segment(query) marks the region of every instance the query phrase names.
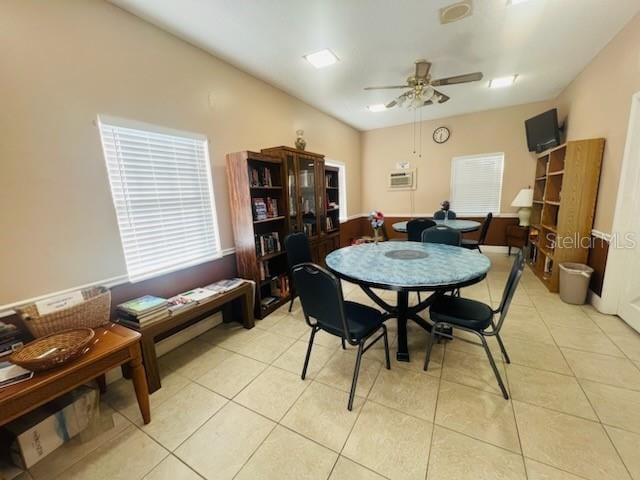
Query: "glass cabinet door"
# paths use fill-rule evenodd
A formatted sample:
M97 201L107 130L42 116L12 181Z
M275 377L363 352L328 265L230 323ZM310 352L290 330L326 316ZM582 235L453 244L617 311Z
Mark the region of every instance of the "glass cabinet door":
M315 170L315 163L313 159L303 157L299 157L299 173L300 207L302 219L302 227L307 236L312 237L318 235L318 220L316 199L317 197L317 188Z
M288 220L290 233L295 233L300 231L298 216L298 194L296 186L296 175L294 157L293 155L286 155L286 168L287 188L289 207L289 216Z

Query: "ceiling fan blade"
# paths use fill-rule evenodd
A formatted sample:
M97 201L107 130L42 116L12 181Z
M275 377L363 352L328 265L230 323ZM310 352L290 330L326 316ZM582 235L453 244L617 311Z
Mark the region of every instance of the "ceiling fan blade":
M480 72L471 73L455 76L438 79L431 82L431 86L443 86L457 84L472 82L481 80L483 78L483 74Z
M438 101L439 105L440 104L447 102L449 99L450 101L450 97L443 93L437 90L435 90L435 93L439 96Z
M385 105L385 108L388 109L395 107L398 103L396 99L393 100Z
M430 71L431 65L431 63L425 60L419 60L415 62L415 77L418 78L426 78L428 75Z
M400 89L400 88L404 89L409 87L406 84L401 86L400 85L394 86L381 86L365 87L364 90L370 90L389 89Z

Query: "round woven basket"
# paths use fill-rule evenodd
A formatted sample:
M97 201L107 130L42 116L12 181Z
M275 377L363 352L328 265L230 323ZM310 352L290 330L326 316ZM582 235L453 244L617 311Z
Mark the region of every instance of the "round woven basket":
M59 332L42 337L26 345L20 350L11 355L10 361L28 370L36 372L46 370L57 367L77 358L87 351L92 340L95 334L93 330L89 328L81 328Z

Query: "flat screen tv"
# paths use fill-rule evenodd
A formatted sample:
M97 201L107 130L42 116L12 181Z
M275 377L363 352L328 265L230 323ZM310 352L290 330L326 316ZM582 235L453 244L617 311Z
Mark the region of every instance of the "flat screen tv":
M560 129L558 123L557 109L552 109L548 111L531 118L525 121L525 125L528 147L529 151L541 152L547 149L552 148L561 144L560 133Z

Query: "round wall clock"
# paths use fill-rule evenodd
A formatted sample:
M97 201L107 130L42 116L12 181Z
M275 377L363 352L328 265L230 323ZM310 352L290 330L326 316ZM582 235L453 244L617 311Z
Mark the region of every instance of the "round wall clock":
M443 126L436 128L433 133L433 139L436 143L441 144L445 143L450 137L450 130L446 127Z

